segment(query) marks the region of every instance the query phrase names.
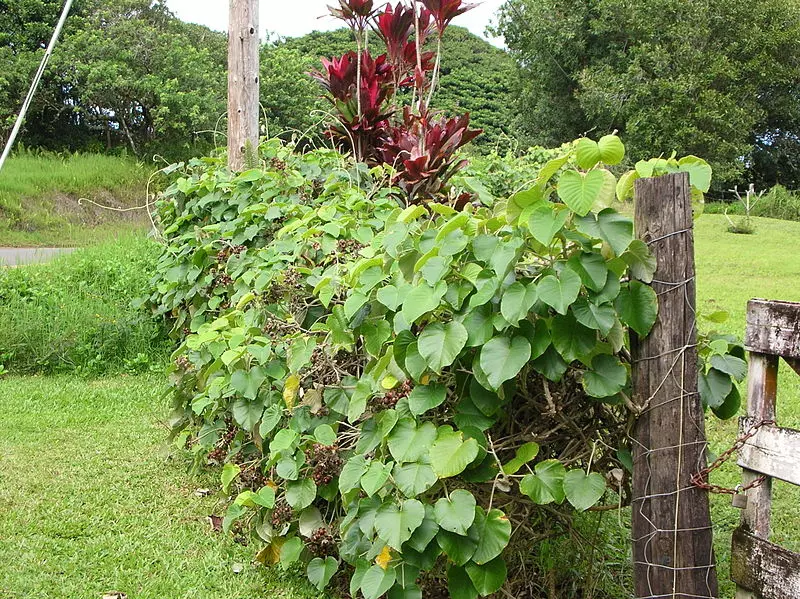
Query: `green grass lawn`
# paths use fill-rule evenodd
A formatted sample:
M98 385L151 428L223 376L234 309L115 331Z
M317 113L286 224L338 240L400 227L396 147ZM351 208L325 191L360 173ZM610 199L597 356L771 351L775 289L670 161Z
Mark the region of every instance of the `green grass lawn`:
M249 566L254 550L234 543L230 536L212 532L205 516L219 510L213 497L197 498L194 492L198 487L215 487L215 479L188 475L183 458L170 459L163 442L168 430L162 423L168 411L164 377L150 375L89 381L74 377L11 377L0 380L0 599L100 598L105 591L125 591L131 599L151 599L266 597L287 599L319 596L300 578ZM725 217L707 214L697 222L698 307L702 311L728 310L732 318L718 328L741 335L744 330L746 303L752 297L800 301L800 254L792 244L800 238L800 224L756 218L757 234L746 237L727 233ZM774 541L800 552L800 491L785 485L775 485ZM739 512L730 506L730 497L711 497L724 598L733 598L733 587L728 579L730 533L738 524ZM779 403L779 424L800 428L800 377L782 367ZM709 416L708 429L713 451L722 452L737 435L737 421L720 422ZM731 463L713 477L714 482L733 487L740 479L740 471ZM242 574L232 573L236 563L245 564Z
M752 235L737 235L726 232L727 222L723 215L704 215L696 223L696 260L698 276L698 311L708 313L721 309L729 311L730 317L726 323L714 326L719 330L740 336L744 335L747 301L752 298L774 299L800 302L800 251L796 248L800 238L800 223L759 218L753 218L757 231ZM800 488L777 481L773 488L773 541L793 551L800 551ZM715 526L716 546L723 597L732 598L735 591L729 580L730 533L739 523L740 512L731 506L730 496L712 496L712 516ZM779 371L778 424L792 428L800 428L800 378L783 362ZM719 454L730 446L738 434L738 422L734 419L722 422L710 415L707 420L707 429L712 451ZM712 477L712 482L733 488L741 480L741 470L732 461ZM710 323L701 323L701 328L711 328ZM741 388L745 397L746 385Z
M214 497L198 498L195 489L215 486L215 480L188 475L184 459L170 460L164 445L167 428L161 422L169 410L162 397L166 384L161 376L122 377L89 381L74 377L12 377L0 380L0 599L100 599L105 591L123 591L132 599L225 599L265 597L288 599L316 597L320 595L300 578L251 567L253 549L234 543L231 536L212 532L207 517L217 509ZM235 563L245 566L239 575L233 572Z
M125 157L86 153L66 155L23 151L10 156L0 173L0 246L85 246L116 235L121 231L141 228L149 221L144 211L122 212L104 209L80 199L85 198L106 206L122 208L144 204L147 178L154 169Z

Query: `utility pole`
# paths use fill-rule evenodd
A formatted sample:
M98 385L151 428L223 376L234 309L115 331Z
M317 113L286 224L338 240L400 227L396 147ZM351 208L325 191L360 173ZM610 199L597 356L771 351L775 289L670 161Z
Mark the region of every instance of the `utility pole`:
M245 167L247 152L257 152L259 134L259 45L258 20L258 0L229 0L228 79L228 163L230 170L239 171Z

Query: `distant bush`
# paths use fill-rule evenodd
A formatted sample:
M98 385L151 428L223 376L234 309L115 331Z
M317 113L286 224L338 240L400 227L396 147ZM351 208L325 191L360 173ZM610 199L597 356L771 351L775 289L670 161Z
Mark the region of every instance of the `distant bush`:
M758 201L751 211L751 216L780 219L800 222L800 194L789 190L781 185L776 185ZM711 202L706 204L705 213L720 214L726 211L730 215L744 215L744 207L738 202Z
M0 363L14 372L81 372L94 374L146 370L160 367L168 355L169 347L160 325L132 306L132 300L144 292L158 257L160 246L142 236L131 235L88 249L84 249L46 264L0 270Z

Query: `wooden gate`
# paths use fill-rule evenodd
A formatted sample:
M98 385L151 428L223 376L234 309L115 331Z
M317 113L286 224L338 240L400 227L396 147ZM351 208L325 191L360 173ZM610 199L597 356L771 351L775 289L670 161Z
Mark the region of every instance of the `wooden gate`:
M800 599L800 555L769 542L771 510L771 479L775 478L800 486L800 431L779 427L775 421L779 361L784 358L800 375L800 303L751 300L748 305L745 345L750 354L747 416L740 420L740 433L744 435L758 427L754 434L740 450L738 463L743 469L743 485L748 485L763 476L763 483L748 490L740 527L733 531L731 577L737 584L737 599Z

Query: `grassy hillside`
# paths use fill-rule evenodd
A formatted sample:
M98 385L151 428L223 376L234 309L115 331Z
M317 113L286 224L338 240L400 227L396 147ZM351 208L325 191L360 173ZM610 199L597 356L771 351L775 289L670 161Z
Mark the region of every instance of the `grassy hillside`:
M152 169L125 157L86 153L63 155L22 151L10 157L0 172L0 246L81 246L115 235L121 230L142 227L147 221L146 213L142 210L122 212L118 210L144 204L146 183ZM104 209L83 198L117 210Z

